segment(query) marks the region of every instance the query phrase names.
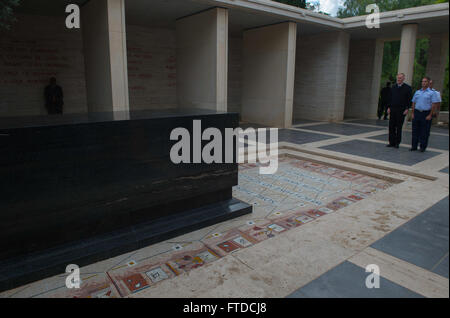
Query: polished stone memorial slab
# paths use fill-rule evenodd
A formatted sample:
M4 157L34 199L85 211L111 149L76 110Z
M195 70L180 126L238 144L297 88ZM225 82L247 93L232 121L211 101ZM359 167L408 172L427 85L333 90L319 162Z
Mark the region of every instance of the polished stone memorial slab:
M236 128L238 124L238 113L219 113L201 110L168 111L143 111L127 113L94 113L83 115L67 115L59 117L9 118L0 119L0 290L10 289L18 285L64 272L67 264L85 265L104 259L113 257L174 236L251 212L251 206L232 198L232 187L238 184L238 163L190 164L173 164L170 158L170 150L177 141L170 141L170 135L173 129L183 127L193 136L193 120L201 120L202 128L217 127L224 137L225 128Z

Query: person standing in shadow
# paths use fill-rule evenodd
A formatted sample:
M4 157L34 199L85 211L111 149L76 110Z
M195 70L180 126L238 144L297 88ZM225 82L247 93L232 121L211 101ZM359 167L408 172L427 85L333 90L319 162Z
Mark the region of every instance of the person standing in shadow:
M386 147L393 147L398 149L402 139L402 130L406 115L407 115L411 107L412 93L412 88L404 82L406 76L402 73L397 75L397 83L392 86L391 93L391 99L390 104L388 107L388 113L390 117L389 124L389 143Z
M381 90L380 97L381 108L379 113L378 116L379 120L384 114L384 120L387 120L388 113L387 112L388 105L390 104L392 95L391 88L391 82L387 82L385 87Z
M62 88L58 85L55 77L52 77L48 86L46 86L44 96L45 94L45 105L49 115L56 114L63 114L63 104L64 106L63 97L63 92Z

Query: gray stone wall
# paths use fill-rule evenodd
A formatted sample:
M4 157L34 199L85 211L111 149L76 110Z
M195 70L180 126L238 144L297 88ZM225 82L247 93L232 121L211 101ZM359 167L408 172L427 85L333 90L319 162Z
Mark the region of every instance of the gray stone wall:
M74 29L70 30L65 27L65 17L49 17L25 15L19 15L18 20L10 30L0 33L0 116L21 116L46 114L44 98L44 89L48 82L50 77L56 77L59 84L63 87L65 104L63 109L67 113L80 113L87 112L85 74L82 38L81 30Z
M138 26L127 25L127 51L128 67L130 110L138 110L162 108L177 108L176 38L175 30L155 28L146 28Z
M300 35L297 39L297 54L294 95L294 104L293 119L302 119L332 121L338 121L344 118L345 99L346 89L349 47L349 35L340 31L325 33L304 37Z

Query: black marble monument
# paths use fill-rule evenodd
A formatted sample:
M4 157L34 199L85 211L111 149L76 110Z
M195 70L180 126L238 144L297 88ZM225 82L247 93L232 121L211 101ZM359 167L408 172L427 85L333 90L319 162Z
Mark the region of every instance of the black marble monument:
M238 113L219 113L200 110L122 112L79 115L11 118L0 118L0 290L8 290L27 283L64 272L67 265L76 264L80 267L150 245L154 243L232 218L251 213L252 207L232 197L232 187L238 184L238 163L208 164L173 164L170 158L170 150L177 141L170 141L171 130L178 127L186 128L192 134L194 120L201 120L203 129L210 127L218 128L224 137L225 128L238 128Z

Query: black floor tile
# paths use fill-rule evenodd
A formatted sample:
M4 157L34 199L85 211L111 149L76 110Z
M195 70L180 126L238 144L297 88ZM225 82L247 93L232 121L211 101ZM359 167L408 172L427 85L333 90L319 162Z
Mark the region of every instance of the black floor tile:
M428 147L443 150L449 150L449 136L437 135L433 134L433 131L431 135L430 135ZM410 132L406 132L404 131L402 135L402 143L405 144L411 145L412 137L412 133ZM387 134L382 134L384 135L372 136L374 137L369 137L369 139L380 140L388 142L389 135Z
M436 204L421 214L376 242L371 247L415 265L431 271L438 272L442 275L448 277L448 259L445 261L445 257L449 251L449 198L447 197ZM428 195L425 193L417 195ZM444 266L447 261L447 267Z
M356 125L337 123L329 123L325 124L317 125L305 127L304 129L312 130L320 132L324 132L337 134L349 136L354 135L371 132L383 129L383 127L373 127Z
M296 130L284 129L279 131L279 141L284 142L288 142L298 144L304 144L331 139L336 137L322 134L310 133Z
M354 140L346 142L321 147L321 149L329 150L362 157L368 158L410 166L431 158L441 153L429 151L423 153L418 151L414 152L409 151L408 147L400 147L400 149L391 148L387 148L385 144L359 140Z
M388 127L389 125L389 120L385 120L369 119L363 119L361 120L356 120L346 121L349 123L361 124L370 125L380 126L384 127Z
M380 279L380 288L372 288L370 289L366 287L366 279L370 273L366 273L365 269L346 261L321 276L288 296L288 298L422 298L422 296L414 292L388 280L382 277L382 272Z
M296 119L294 120L293 121L293 125L309 124L314 123L319 123L320 121L309 120L305 119Z

